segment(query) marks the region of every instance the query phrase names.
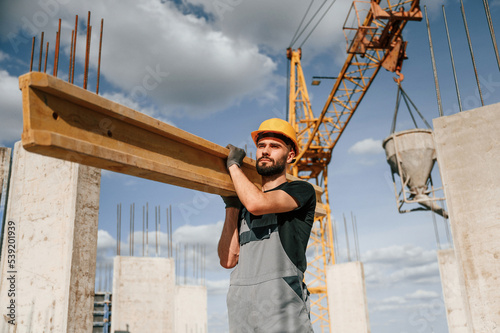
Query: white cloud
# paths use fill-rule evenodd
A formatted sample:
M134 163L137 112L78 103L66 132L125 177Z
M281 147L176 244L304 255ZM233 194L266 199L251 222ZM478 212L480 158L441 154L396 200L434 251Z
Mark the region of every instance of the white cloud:
M307 7L305 3L295 0L293 4L288 1L237 1L223 2L227 5L224 14L216 5L217 1L207 0L197 0L176 4L157 0L109 2L94 0L82 2L52 1L50 6L42 2L34 4L27 0L22 0L9 3L1 17L0 32L11 40L12 51L16 53L21 45L28 45L33 35L39 36L42 30L46 32L45 40L53 41L58 17L62 17L61 62L65 63L69 53L70 36L75 14L79 15L81 26L85 23L88 9L92 7L92 19L91 73L96 71L100 19L104 17L104 27L101 74L104 78L126 93L128 98L142 105L151 99L161 106L154 114L162 113L166 115L181 111L193 116L205 116L239 103L244 100L255 100L261 103L275 102L278 98L276 89L285 84L282 74L276 75L277 62L273 58L278 54L280 59L284 59L285 51ZM346 15L351 3L347 2L336 2L308 41L308 59L312 60L318 53L331 52L332 46L344 45L341 20L331 18ZM85 29L79 29L77 51L78 69L83 64L85 50ZM187 14L178 7L198 6L199 15ZM335 53L345 53L344 46L334 48ZM314 13L318 5L314 4L309 16Z
M227 294L227 293L229 286L229 279L224 279L222 280L207 280L206 282L207 290L209 294L218 294L223 295Z
M191 244L202 244L215 247L217 245L222 229L223 221L216 222L218 223L197 226L189 225L184 225L175 230L173 237L174 243Z
M348 152L354 154L378 154L383 152L384 150L383 151L381 140L375 140L371 138L369 138L361 141L357 142L352 146L349 148Z
M365 274L367 283L375 285L388 285L404 281L421 284L426 283L435 283L440 281L436 252L433 250L425 250L421 247L409 245L396 245L389 247L368 251L362 255L365 263Z
M0 62L4 60L8 60L10 57L9 55L5 53L0 50Z
M116 246L116 241L107 231L103 230L98 230L98 250L105 250L113 248Z
M433 291L419 289L414 292L406 295L406 298L411 299L420 300L433 299L438 298L441 296L439 294Z
M22 121L22 95L19 89L18 78L16 77L10 76L8 72L0 69L0 99L2 102L2 106L0 109L0 119L2 119L2 125L0 133L0 144L5 145L11 142L20 140L23 126Z

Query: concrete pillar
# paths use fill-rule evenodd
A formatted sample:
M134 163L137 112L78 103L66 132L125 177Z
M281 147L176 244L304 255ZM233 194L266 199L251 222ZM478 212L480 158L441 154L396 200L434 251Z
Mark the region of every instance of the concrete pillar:
M18 141L15 146L12 168L1 262L2 276L0 282L0 305L2 322L1 331L18 333L41 332L91 332L97 241L100 175L100 170L64 161L26 152ZM16 326L7 324L11 320Z
M4 192L5 189L6 191L6 187L4 190L4 185L6 186L8 182L8 177L10 168L11 154L11 149L9 148L4 147L0 147L0 202L3 202L4 196L3 198Z
M444 117L434 119L434 135L437 157L449 213L451 227L463 293L470 332L500 332L500 185L500 103Z
M459 270L457 263L454 249L438 250L437 253L444 300L446 309L446 310L449 333L467 333L469 329L467 325L467 319L459 278Z
M175 288L175 266L174 259L170 258L133 257L117 256L114 261L111 332L118 330L128 330L133 333L138 332L147 332L174 333L174 310Z
M333 333L348 333L355 332L359 333L370 332L364 273L363 264L360 262L351 262L332 265L327 268L327 288L329 308L330 330Z
M205 286L185 285L177 285L175 291L175 333L207 333L208 328L207 309L207 290Z

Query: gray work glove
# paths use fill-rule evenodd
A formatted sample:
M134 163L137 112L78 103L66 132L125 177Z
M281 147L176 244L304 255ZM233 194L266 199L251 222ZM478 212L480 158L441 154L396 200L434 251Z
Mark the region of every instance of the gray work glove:
M236 196L221 196L225 204L225 208L229 208L232 207L240 209L242 205L238 197Z
M245 151L242 149L234 146L230 144L229 144L225 147L231 150L230 151L227 159L227 163L226 164L228 169L231 165L235 164L241 167L243 160L246 155Z

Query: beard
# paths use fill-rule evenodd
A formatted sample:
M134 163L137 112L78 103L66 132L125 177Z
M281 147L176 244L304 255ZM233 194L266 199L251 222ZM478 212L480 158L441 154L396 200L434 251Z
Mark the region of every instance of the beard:
M264 157L262 157L257 160L256 167L258 174L265 177L269 177L281 174L285 170L286 166L286 156L285 156L281 159L276 161L266 157L268 159L271 161L266 163L273 163L270 165L263 166L259 164L260 160L264 158Z

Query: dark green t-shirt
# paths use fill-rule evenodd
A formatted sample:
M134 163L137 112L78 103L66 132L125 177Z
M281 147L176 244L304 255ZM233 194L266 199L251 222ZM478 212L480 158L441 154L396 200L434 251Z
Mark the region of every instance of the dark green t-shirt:
M295 199L299 206L290 212L273 214L266 214L269 215L276 215L276 219L278 224L278 231L282 245L286 253L293 263L304 273L307 267L307 260L305 254L314 219L316 203L316 194L313 186L309 183L305 181L293 181L291 182L286 182L266 192L278 190L283 190ZM262 221L268 220L266 215L260 216L251 215L244 207L241 213L246 220L249 226L257 234L255 238L262 238L258 233L259 226Z

